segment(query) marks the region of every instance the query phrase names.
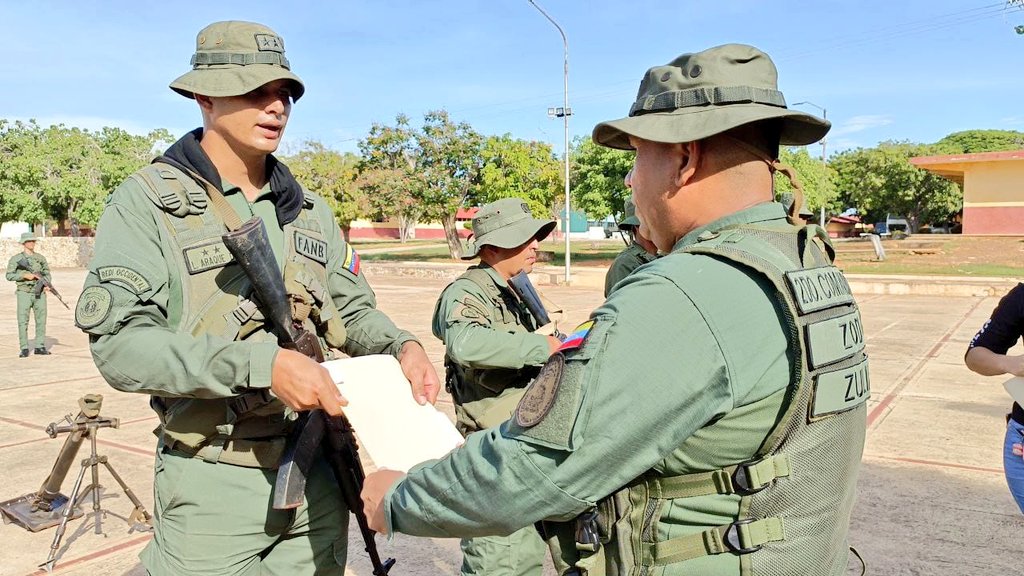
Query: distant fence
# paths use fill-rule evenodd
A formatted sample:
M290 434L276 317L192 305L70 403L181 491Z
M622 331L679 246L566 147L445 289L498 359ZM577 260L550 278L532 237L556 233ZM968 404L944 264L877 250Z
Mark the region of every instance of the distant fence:
M36 243L35 250L46 258L51 268L66 268L85 267L94 255L94 237L82 237L76 238L59 236L41 237ZM22 245L15 239L1 239L0 244L0 261L4 267L13 255L23 250Z

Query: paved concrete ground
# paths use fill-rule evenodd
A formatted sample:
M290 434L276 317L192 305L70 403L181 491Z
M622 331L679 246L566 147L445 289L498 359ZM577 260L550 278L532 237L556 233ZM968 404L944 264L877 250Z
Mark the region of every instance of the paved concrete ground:
M994 574L1017 573L1024 553L1024 521L1008 494L1001 471L1002 418L1009 404L997 378L985 379L970 374L960 361L967 342L995 305L997 297L959 297L864 295L861 299L871 363L872 399L869 406L870 427L850 540L867 559L872 575ZM53 356L18 359L13 290L0 290L0 501L36 490L48 473L63 440L50 440L43 431L48 423L76 410L76 398L91 391L104 394L103 414L121 418L120 430L101 430L99 448L152 511L151 476L154 418L144 397L118 393L107 387L93 367L84 335L72 326L72 313L51 301L48 333ZM100 480L107 488L101 503L110 512L102 523L104 535L96 535L92 516L73 521L64 540L56 572L69 575L141 574L136 557L150 536L132 532L122 519L132 508L104 470ZM376 276L371 278L383 310L422 338L439 370L443 350L428 332L433 300L445 283L441 279ZM436 575L456 573L460 559L457 542L448 540L417 540L400 536L393 543L380 545L383 553L400 558L394 574ZM54 529L33 534L11 525L0 526L0 576L30 575L47 555ZM594 287L541 287L548 296L566 307L569 325L582 320L602 298ZM83 270L56 270L54 280L70 304L76 300L84 275ZM351 531L350 572L362 576L370 573L356 530ZM66 493L73 484L75 468L63 486ZM451 415L450 399L442 398L440 405Z

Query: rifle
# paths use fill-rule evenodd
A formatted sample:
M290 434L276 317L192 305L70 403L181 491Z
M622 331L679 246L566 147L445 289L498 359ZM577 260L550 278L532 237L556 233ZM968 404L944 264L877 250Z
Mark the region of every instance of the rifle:
M320 409L300 413L287 442L275 485L273 508L278 509L296 508L303 500L307 476L320 444L326 438L328 448L324 452L342 492L342 496L351 513L355 515L372 565L374 576L386 576L396 561L391 558L381 561L374 538L375 532L369 528L360 496L365 475L358 454L358 447L351 425L345 416L330 417ZM255 216L235 230L224 234L221 239L250 280L262 311L275 330L280 347L298 351L320 363L325 359L317 336L294 321L284 283L269 243L263 220Z
M34 296L38 297L44 288L49 288L51 293L63 304L66 309L70 309L68 305L63 299L51 282L42 275L31 269L29 262L23 255L16 263L16 268L34 274L37 278L37 282L33 290Z
M524 303L531 314L535 319L539 327L544 326L552 322L537 292L525 271L522 271L508 279L509 286L519 299ZM564 342L566 336L555 329L552 335Z

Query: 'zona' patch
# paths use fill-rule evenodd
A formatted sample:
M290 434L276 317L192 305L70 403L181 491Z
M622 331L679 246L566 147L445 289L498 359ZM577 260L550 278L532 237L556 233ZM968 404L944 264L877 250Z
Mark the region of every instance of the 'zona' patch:
M75 322L81 328L86 329L94 327L103 322L111 312L112 296L108 289L102 286L90 286L83 291L78 300L75 312Z
M97 268L97 274L101 282L111 282L123 286L138 295L148 291L151 287L147 279L141 274L127 267L121 266L105 266Z
M560 353L555 353L541 369L538 375L528 387L518 405L514 416L516 423L523 428L530 428L541 422L551 409L554 403L565 365L565 356Z

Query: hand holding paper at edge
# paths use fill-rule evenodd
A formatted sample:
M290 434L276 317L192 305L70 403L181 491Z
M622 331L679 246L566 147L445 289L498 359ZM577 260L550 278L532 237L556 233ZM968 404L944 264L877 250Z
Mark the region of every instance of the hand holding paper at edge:
M398 361L390 355L370 355L325 362L321 365L328 371L339 390L349 402L344 411L364 448L377 467L406 472L415 465L425 461L440 458L462 443L463 439L446 415L429 404L419 405L410 392L410 385Z

